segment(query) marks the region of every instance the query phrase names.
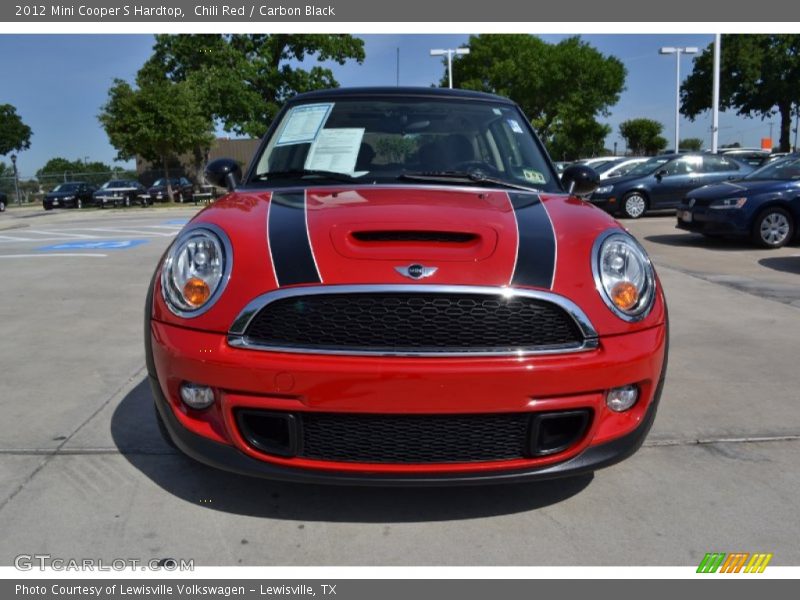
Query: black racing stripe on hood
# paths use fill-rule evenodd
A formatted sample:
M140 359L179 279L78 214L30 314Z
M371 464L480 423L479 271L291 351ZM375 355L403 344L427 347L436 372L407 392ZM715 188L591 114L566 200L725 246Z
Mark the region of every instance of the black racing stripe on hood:
M515 213L519 239L515 268L511 281L511 286L523 286L551 288L555 269L556 251L556 240L552 225L543 203L537 195L521 193L509 193L508 195Z
M306 198L304 192L276 193L272 195L267 224L269 247L277 281L279 286L295 285L321 282L313 254L306 223Z

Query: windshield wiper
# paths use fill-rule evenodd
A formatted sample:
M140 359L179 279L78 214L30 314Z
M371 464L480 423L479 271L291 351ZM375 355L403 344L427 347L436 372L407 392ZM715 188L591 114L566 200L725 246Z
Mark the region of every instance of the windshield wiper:
M415 172L405 172L398 176L398 179L406 179L416 181L460 181L472 183L497 185L503 187L527 191L540 192L540 189L525 185L512 183L501 179L489 176L479 170L473 171L437 171Z
M296 178L301 179L307 177L319 177L337 181L348 182L358 181L358 178L346 173L332 171L311 169L295 169L297 170L272 171L256 175L254 179L265 181L273 179L287 179Z

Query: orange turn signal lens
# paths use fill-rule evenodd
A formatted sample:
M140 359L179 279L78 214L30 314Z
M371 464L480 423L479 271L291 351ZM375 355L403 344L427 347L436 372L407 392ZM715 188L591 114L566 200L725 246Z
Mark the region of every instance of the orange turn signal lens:
M624 311L630 310L635 307L639 299L639 294L635 286L629 282L624 281L615 284L611 291L611 298L616 307Z
M210 298L210 289L206 282L201 279L196 277L191 277L185 284L183 288L183 295L186 301L193 306L198 307L205 303Z

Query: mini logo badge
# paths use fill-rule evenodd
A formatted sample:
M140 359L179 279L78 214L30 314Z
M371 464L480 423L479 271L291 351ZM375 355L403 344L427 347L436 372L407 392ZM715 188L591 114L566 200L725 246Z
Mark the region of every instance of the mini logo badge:
M416 264L405 266L398 266L394 269L403 276L416 280L432 276L438 269L438 267L430 267Z

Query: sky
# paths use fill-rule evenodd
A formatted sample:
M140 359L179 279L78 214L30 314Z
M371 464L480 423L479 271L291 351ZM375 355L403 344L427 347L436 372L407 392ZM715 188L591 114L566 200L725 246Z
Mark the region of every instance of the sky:
M116 153L96 119L115 77L132 81L138 69L150 55L154 38L150 35L48 35L0 35L0 56L4 56L0 104L11 103L33 131L30 149L19 154L18 165L21 177L32 176L52 157L98 161L121 167L131 167L133 163L116 161ZM613 149L615 141L620 154L625 148L617 126L626 119L641 117L655 119L664 125L663 135L673 146L676 93L676 61L674 55L658 55L661 46L698 46L701 50L713 41L713 35L678 35L588 34L581 37L601 52L619 58L628 70L626 89L608 117L598 119L612 126L612 134L606 139L606 148ZM365 40L366 60L360 65L352 61L343 66L333 63L328 64L341 86L395 85L398 79L397 56L399 47L399 84L405 86L429 86L439 81L445 72L441 59L429 56L430 48L454 48L468 43L469 36L460 34L426 35L355 34ZM719 144L738 142L745 146L760 146L760 138L770 136L770 121L774 122L773 139L777 142L779 124L777 117L765 120L739 117L732 111L720 115ZM711 147L711 115L708 111L692 122L681 118L680 138L698 137ZM688 56L681 59L681 79L691 72L692 59ZM540 35L553 44L566 35ZM0 157L8 165L7 157Z

